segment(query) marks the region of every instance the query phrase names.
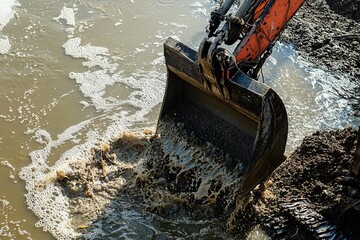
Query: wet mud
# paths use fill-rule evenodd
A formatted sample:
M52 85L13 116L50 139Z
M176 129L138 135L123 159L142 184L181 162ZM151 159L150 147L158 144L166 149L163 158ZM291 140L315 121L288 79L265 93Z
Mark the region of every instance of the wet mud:
M357 131L351 127L342 130L317 132L305 138L303 142L268 179L245 197L239 199L239 189L242 180L239 171L230 171L225 161L231 161L226 153L208 143L203 144L191 138L181 125L164 121L159 126L159 131L163 135L155 135L149 130L141 132L126 132L116 140L108 144L103 144L93 149L93 155L86 163L82 162L71 164L72 171L57 171L57 182L69 199L72 223L82 239L97 239L126 237L132 239L171 239L182 238L205 239L246 239L253 229L260 229L273 239L358 239L360 235L358 228L360 213L360 180L352 171L353 158L357 141Z
M299 54L307 60L327 70L340 74L347 74L353 79L359 81L360 77L360 26L359 21L360 17L359 8L359 1L354 1L346 0L342 1L320 0L311 0L305 2L294 17L288 24L281 37L281 41L289 42L294 45Z
M323 69L339 75L345 75L360 86L360 26L359 22L360 16L359 10L360 6L360 2L348 0L339 1L323 0L311 0L305 2L294 17L288 24L282 35L280 40L286 42L293 44L301 57ZM350 100L356 116L360 117L360 87L356 87L353 93L344 93L343 97Z
M190 237L195 238L218 239L229 238L230 234L226 229L232 224L237 211L238 198L242 181L242 168L241 163L236 167L229 168L229 163L234 161L228 153L208 142L203 142L189 135L182 125L174 121L169 117L163 119L159 124L156 135L148 129L142 132L126 132L113 142L95 147L91 158L85 161L74 162L71 166L71 171L64 171L58 170L56 184L62 188L64 194L68 197L73 228L85 239L97 239L126 237L132 239L170 239ZM127 212L131 212L134 216L122 216Z
M251 197L243 215L240 214L236 224L239 232L243 232L245 225L248 230L256 226L260 226L274 239L333 239L346 239L359 239L360 235L358 228L360 212L357 206L360 199L360 180L352 171L352 167L357 135L357 131L351 127L342 130L318 132L305 138L300 146L294 152L273 174L262 186L252 192ZM336 234L343 236L345 238L335 237ZM329 234L322 237L321 233Z

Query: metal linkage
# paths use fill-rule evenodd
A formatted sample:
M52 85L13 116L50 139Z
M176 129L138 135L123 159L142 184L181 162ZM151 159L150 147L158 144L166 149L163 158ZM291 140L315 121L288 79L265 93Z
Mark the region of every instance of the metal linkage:
M205 88L211 90L212 92L220 94L224 98L229 98L229 92L224 83L234 74L230 73L229 69L237 67L235 57L227 50L221 47L220 47L223 43L230 45L236 42L239 38L245 25L243 17L248 11L254 0L245 0L241 5L235 15L229 14L227 13L236 1L234 0L227 0L222 3L220 7L212 12L207 29L207 33L199 47L198 56L198 66L200 75L203 80L203 84Z

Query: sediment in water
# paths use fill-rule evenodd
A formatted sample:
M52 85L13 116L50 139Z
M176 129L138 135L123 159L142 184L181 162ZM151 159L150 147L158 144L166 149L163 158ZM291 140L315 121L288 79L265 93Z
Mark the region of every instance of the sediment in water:
M67 172L57 172L57 183L69 199L69 205L72 224L86 239L110 236L117 237L124 235L129 237L160 236L188 237L192 236L217 238L230 237L226 231L226 224L230 225L238 202L239 190L242 183L240 162L237 168L229 169L229 163L234 160L224 151L208 142L200 141L183 129L183 123L176 122L171 117L160 120L156 136L149 130L142 132L124 133L116 140L108 144L103 144L93 149L92 157L86 161L77 161L70 166L72 170ZM111 228L123 229L114 233ZM141 225L133 224L140 221Z

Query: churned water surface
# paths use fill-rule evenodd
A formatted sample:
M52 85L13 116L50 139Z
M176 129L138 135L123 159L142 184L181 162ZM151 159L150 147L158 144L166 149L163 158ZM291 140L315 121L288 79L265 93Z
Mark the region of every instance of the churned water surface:
M108 220L118 222L117 234L130 234L134 238L141 236L175 237L190 236L222 236L228 238L221 227L222 223L201 218L201 214L190 216L183 208L165 205L175 201L212 201L199 191L195 200L188 196L165 191L163 187L170 186L181 189L183 178L172 183L165 183L163 178L152 171L144 170L159 167L143 164L156 151L132 153L134 144L143 146L141 138L133 137L131 147L122 147L128 153L120 165L111 165L111 159L100 154L107 153L107 142L129 130L141 128L154 129L164 93L166 74L161 46L169 35L196 49L202 39L210 12L219 3L208 0L199 1L159 0L144 1L132 0L119 2L114 0L98 1L72 1L0 0L0 190L0 239L67 239L84 235L90 238L107 233L100 233L101 225ZM286 103L290 121L290 128L287 152L291 152L305 135L320 129L336 128L352 124L356 126L358 120L353 117L351 105L347 96L355 87L346 76L334 76L307 63L297 56L290 46L277 44L264 69L264 81L275 89ZM199 181L194 185L208 187L205 182L218 174L209 169L199 169L190 156L207 156L213 152L204 146L200 151L194 150L184 142L166 145L168 158L164 157L167 166L174 167L173 171L183 171L185 176L196 176ZM153 201L142 202L146 197L146 187L155 191L163 203L162 207L151 205ZM114 207L107 212L110 217L91 224L99 215L103 216L107 203ZM187 161L186 170L177 168L176 155ZM229 176L221 176L227 187L238 180ZM99 159L90 158L94 152L102 155ZM103 193L98 199L90 196L96 192ZM132 193L136 189L141 189L142 197ZM144 185L136 185L140 178L144 178ZM174 219L172 213L180 213L182 217ZM95 189L86 185L91 180ZM196 175L209 172L210 176ZM81 231L89 228L87 234ZM73 208L80 205L83 209Z

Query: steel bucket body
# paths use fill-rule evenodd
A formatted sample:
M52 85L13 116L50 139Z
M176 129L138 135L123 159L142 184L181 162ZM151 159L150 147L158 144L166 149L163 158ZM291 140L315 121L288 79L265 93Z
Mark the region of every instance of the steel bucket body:
M225 83L229 93L226 98L206 88L198 71L197 52L176 40L169 38L164 45L164 52L168 74L166 90L158 122L170 115L174 121L183 123L184 127L189 133L195 135L201 142L210 142L228 153L234 161L227 164L230 170L235 171L237 163L241 163L245 170L242 174L243 182L240 187L242 196L246 194L267 177L285 160L284 153L287 138L288 126L287 114L283 103L278 95L269 87L249 77L240 71L229 81Z

